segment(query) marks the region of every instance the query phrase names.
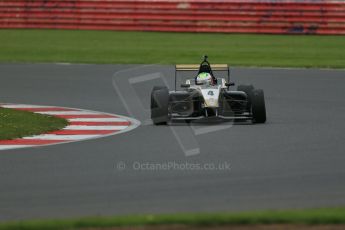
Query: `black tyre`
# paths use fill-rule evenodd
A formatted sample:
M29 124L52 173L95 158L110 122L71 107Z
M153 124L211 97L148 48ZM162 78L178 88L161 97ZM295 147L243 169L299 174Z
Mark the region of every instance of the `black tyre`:
M152 91L151 94L151 118L154 124L157 125L162 125L167 123L169 119L168 114L169 93L169 91L167 87L161 86L155 86Z
M265 123L266 119L266 111L265 104L264 93L262 89L254 89L253 92L253 97L251 98L252 102L252 109L253 119L253 123Z
M248 102L247 109L250 110L253 95L254 87L253 85L240 85L237 87L237 91L242 91L246 93L248 98Z

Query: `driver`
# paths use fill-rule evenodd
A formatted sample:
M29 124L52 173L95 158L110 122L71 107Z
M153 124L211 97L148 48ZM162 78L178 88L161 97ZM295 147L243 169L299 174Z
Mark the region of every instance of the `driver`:
M196 84L204 84L208 83L210 85L215 85L214 80L211 74L206 72L202 72L198 74L196 78Z

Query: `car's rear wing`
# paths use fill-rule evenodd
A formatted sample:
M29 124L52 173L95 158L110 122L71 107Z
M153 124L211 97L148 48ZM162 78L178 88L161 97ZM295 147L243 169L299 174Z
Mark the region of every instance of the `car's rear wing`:
M199 64L177 64L175 67L176 71L195 71L199 70L200 66ZM213 72L214 71L228 71L229 67L227 64L211 64L210 66Z
M175 91L177 87L177 79L176 81L177 76L177 72L182 71L198 71L200 67L200 64L179 64L175 65ZM227 73L227 81L230 82L230 70L228 64L210 64L212 71L226 71Z

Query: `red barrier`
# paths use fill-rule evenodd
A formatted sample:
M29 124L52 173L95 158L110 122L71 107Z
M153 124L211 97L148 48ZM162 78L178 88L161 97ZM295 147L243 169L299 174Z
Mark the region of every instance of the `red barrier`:
M210 0L116 0L102 0L98 1L86 0L10 0L0 1L0 28L46 28L69 29L116 30L165 31L198 32L250 33L297 34L345 34L345 1L317 1L313 0L299 1L270 0L262 1Z

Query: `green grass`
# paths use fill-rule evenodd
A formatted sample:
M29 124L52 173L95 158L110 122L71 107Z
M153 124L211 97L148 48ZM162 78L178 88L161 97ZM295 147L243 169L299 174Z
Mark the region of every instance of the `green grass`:
M173 33L139 32L91 31L45 30L0 30L0 62L61 62L84 63L148 63L163 64L186 63L198 63L204 54L208 54L212 63L226 63L237 66L263 66L286 67L312 67L345 68L345 36L287 35L250 35L228 34L194 33Z
M255 212L233 213L203 214L183 214L161 215L147 215L135 216L113 217L102 217L62 220L46 220L10 222L0 224L0 230L10 230L14 229L19 230L45 230L76 229L96 227L134 226L163 225L180 224L190 226L204 226L240 224L241 225L246 224L250 225L259 224L306 224L310 225L325 224L345 224L345 208L324 208L322 209L301 210L281 211L267 211Z
M44 133L50 131L61 129L67 125L67 120L61 118L24 111L14 110L12 109L0 108L0 140L12 139L17 138Z

